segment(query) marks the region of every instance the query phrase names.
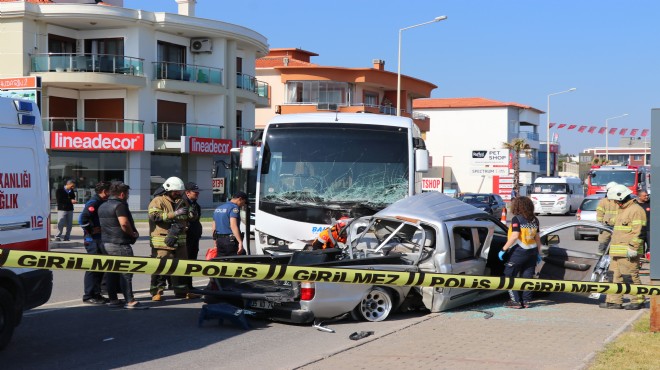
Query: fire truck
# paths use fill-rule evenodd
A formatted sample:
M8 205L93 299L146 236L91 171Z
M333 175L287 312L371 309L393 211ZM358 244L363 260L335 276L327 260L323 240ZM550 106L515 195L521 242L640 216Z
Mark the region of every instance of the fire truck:
M605 166L594 165L591 168L586 179L587 189L587 195L591 195L601 193L605 193L605 188L606 184L613 181L626 186L636 195L640 191L646 191L650 193L650 171L649 166L613 165L603 165Z

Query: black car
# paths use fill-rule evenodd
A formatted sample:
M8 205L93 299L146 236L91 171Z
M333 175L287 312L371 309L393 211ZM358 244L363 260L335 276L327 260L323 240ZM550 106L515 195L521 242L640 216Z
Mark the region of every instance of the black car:
M491 193L466 193L457 198L464 202L469 204L486 212L492 215L498 216L501 215L503 209L507 207L504 201L499 195Z

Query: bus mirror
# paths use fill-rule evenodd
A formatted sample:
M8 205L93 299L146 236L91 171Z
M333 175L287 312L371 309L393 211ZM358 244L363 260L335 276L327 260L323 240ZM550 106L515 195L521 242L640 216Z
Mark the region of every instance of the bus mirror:
M254 170L256 166L255 167L256 161L256 153L257 151L255 146L243 146L241 152L241 168L244 170Z
M427 150L425 149L416 149L415 152L415 171L418 172L428 172L429 168L429 154Z

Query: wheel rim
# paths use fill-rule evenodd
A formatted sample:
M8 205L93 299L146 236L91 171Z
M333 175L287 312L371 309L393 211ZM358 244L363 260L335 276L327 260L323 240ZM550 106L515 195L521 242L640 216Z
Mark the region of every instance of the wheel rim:
M360 304L360 311L365 320L375 322L384 320L389 314L392 308L392 300L388 293L382 290L374 289L364 295Z

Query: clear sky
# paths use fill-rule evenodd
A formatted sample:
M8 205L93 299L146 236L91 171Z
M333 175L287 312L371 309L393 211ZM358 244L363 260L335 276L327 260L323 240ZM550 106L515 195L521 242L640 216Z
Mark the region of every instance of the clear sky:
M650 128L651 109L660 107L660 0L446 0L368 1L356 0L308 1L296 0L277 1L265 0L197 0L196 16L237 24L255 30L266 37L271 48L296 47L318 53L311 61L321 65L352 67L370 67L373 59L383 59L387 70L397 72L398 29L432 20L435 16L446 15L448 20L403 31L401 73L425 80L438 85L431 97L480 97L529 105L547 112L547 95L574 87L576 91L551 97L551 122L603 127L607 118L629 113L629 116L608 121L610 128ZM551 134L558 133L563 152L575 154L587 147L605 147L605 136L551 128ZM176 0L125 0L124 7L177 13ZM546 137L546 116L542 115L539 130L542 140ZM609 146L617 145L620 136L618 131L609 137Z

